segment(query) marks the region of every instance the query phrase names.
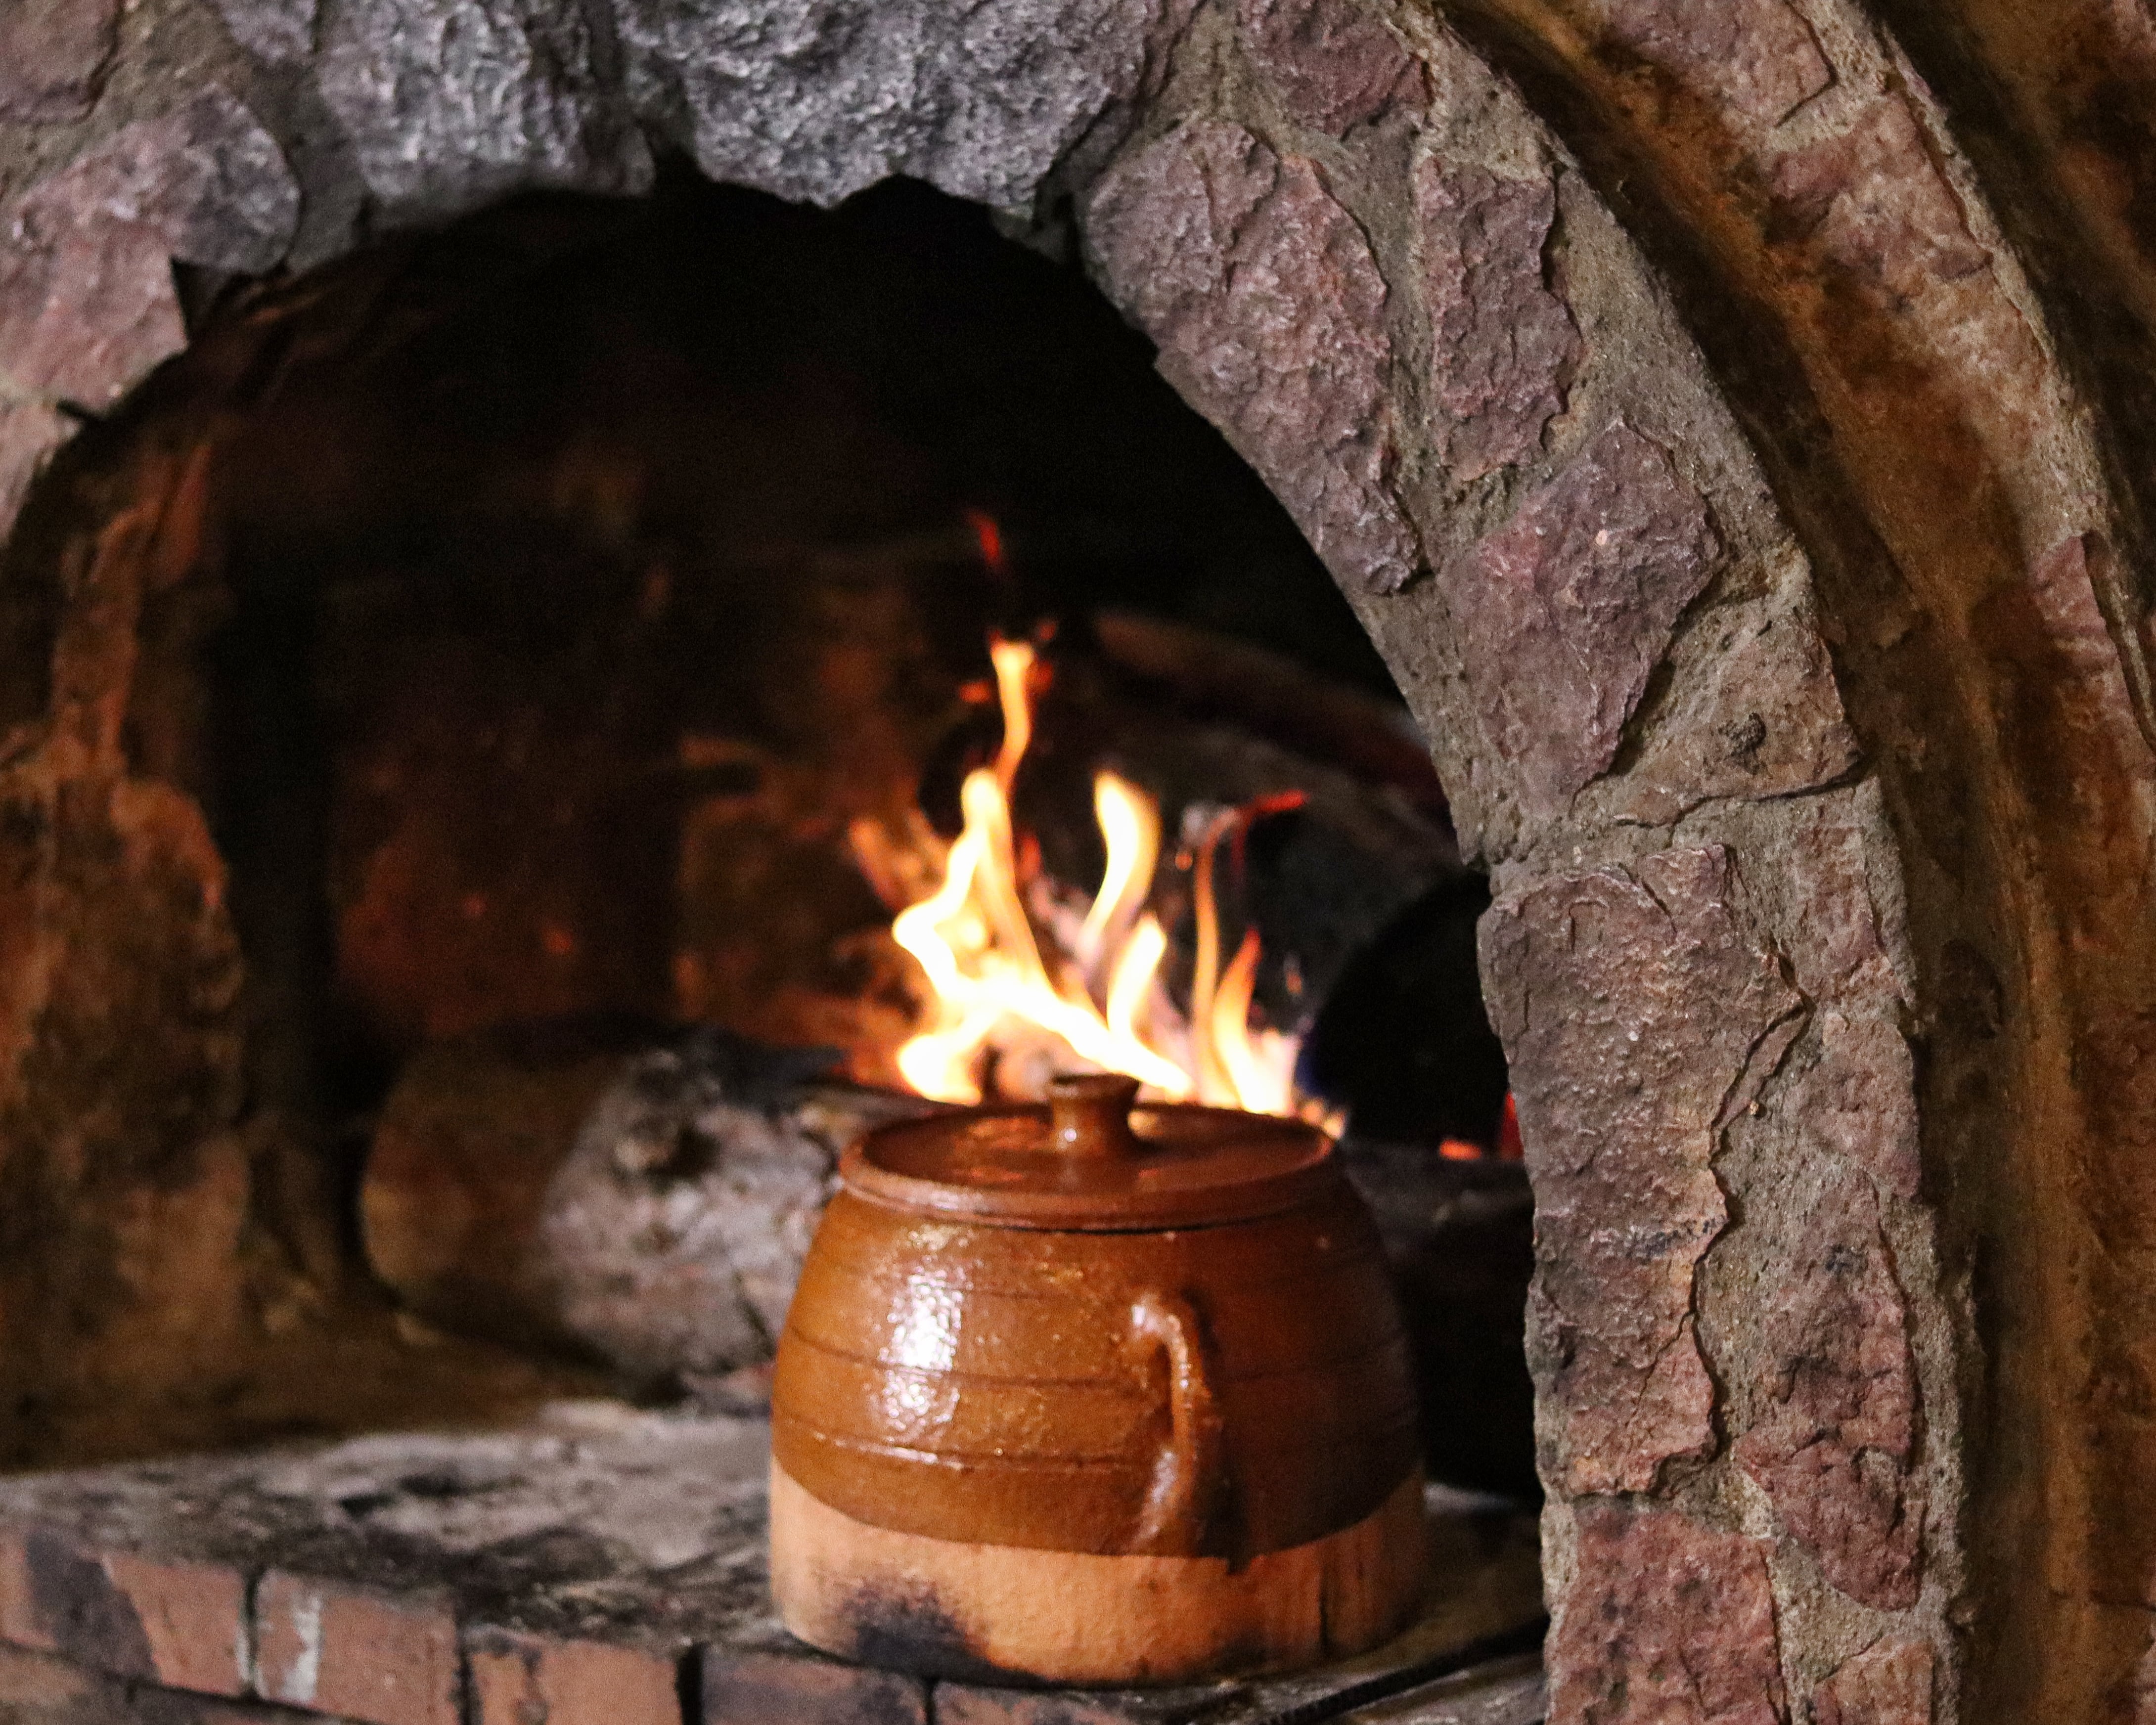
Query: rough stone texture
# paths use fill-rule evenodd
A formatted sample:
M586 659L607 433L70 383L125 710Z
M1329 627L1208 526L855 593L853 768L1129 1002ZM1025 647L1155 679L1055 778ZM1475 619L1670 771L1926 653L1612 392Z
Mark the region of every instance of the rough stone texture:
M1888 308L1906 304L1933 282L1957 280L1985 268L1989 254L1970 236L1954 193L1939 172L1907 107L1897 97L1883 97L1845 131L1776 157L1768 172L1768 184L1778 207L1770 233L1774 239L1808 241L1875 302Z
M0 403L0 535L10 529L31 486L48 457L72 435L74 425L63 414L46 404L34 403Z
M1300 156L1281 157L1239 126L1205 120L1190 122L1110 171L1094 189L1086 208L1086 234L1097 272L1117 304L1157 341L1162 373L1222 431L1269 483L1338 580L1375 591L1397 590L1419 567L1420 551L1389 484L1394 449L1385 396L1393 355L1383 321L1386 289L1361 228L1327 190L1316 164Z
M1847 1660L1814 1691L1812 1704L1815 1725L1932 1725L1934 1656L1928 1644L1891 1640L1881 1641Z
M1847 719L1825 643L1813 619L1802 611L1771 604L1720 607L1703 613L1691 634L1692 651L1672 667L1672 685L1625 776L1619 803L1623 818L1656 825L1673 821L1691 808L1717 797L1779 798L1831 783L1856 769L1861 754Z
M264 1695L301 1707L343 1715L377 1725L460 1725L459 1667L456 1620L448 1599L424 1589L411 1594L270 1571L256 1589L254 1628L258 1684Z
M681 1718L680 1656L648 1649L482 1628L466 1638L472 1725L678 1725Z
M1897 966L1871 883L1866 860L1883 819L1879 785L1868 780L1844 793L1798 800L1789 806L1786 831L1787 863L1774 883L1784 901L1781 926L1804 931L1804 939L1793 942L1789 955L1799 988L1814 1001L1877 1002L1896 999L1902 991Z
M709 176L829 206L894 173L921 178L954 195L1006 208L1024 204L1053 165L1109 110L1137 90L1156 44L1187 10L1154 0L989 0L961 8L931 0L623 0L619 18L631 95L640 113L680 136Z
M1712 1528L1681 1513L1597 1503L1578 1509L1577 1572L1558 1609L1552 1636L1552 1725L1783 1725L1787 1717L1774 1610L1763 1551L1757 1542Z
M17 386L102 408L184 342L185 332L169 267L172 259L234 272L264 272L281 259L297 224L300 193L276 143L235 98L213 86L164 118L136 123L27 193L10 213L7 254L0 261L0 368Z
M1627 723L1668 643L1676 619L1710 579L1721 547L1705 507L1661 447L1620 420L1599 434L1504 525L1484 537L1446 577L1447 591L1463 629L1471 690L1491 750L1513 766L1522 805L1541 815L1555 814L1614 760Z
M1763 126L1773 125L1830 84L1833 74L1802 14L1785 0L1726 0L1712 7L1688 4L1686 0L1601 0L1602 45L1658 69L1717 110Z
M1693 1271L1726 1222L1726 1207L1712 1167L1722 1123L1768 1075L1796 1027L1800 999L1733 913L1730 859L1718 849L1667 851L1645 860L1633 877L1614 870L1558 878L1498 901L1481 930L1484 973L1515 1081L1522 1134L1536 1193L1537 1271L1529 1320L1529 1354L1543 1394L1543 1476L1553 1489L1575 1492L1651 1490L1664 1461L1712 1450L1713 1389L1694 1336Z
M1886 1189L1905 1199L1915 1199L1921 1186L1922 1164L1916 1109L1914 1060L1900 1027L1876 1009L1827 1008L1816 1015L1820 1045L1818 1060L1792 1086L1787 1106L1807 1131L1867 1171Z
M2156 777L2156 755L2144 742L2138 748L2133 702L2122 656L2097 602L2095 583L2096 572L2112 559L2100 536L2082 531L2066 536L2035 560L2030 572L2029 595L2046 644L2055 655L2060 696L2073 697L2092 751L2106 747L2119 751L2128 772L2138 779Z
M1762 1326L1774 1362L1765 1389L1770 1410L1735 1445L1738 1459L1770 1496L1780 1517L1835 1588L1881 1609L1907 1607L1917 1599L1923 1507L1912 1496L1908 1468L1914 1444L1916 1398L1902 1296L1895 1281L1871 1187L1861 1175L1842 1175L1833 1179L1809 1205L1789 1258L1789 1281L1765 1294Z
M1435 427L1438 450L1455 482L1469 481L1537 453L1547 421L1562 411L1582 347L1569 309L1547 285L1543 252L1555 217L1557 193L1553 180L1512 177L1480 167L1452 165L1432 153L1416 163L1414 182L1426 306L1432 329L1432 399L1449 418Z
M330 15L318 76L323 98L346 133L366 185L391 218L438 220L524 189L548 187L628 193L647 187L653 170L646 146L598 69L598 49L583 10L544 0L345 0Z
M229 34L240 47L262 60L275 64L304 59L313 51L319 8L318 0L212 0Z
M1385 114L1416 114L1427 100L1426 80L1421 66L1387 27L1355 0L1237 0L1237 18L1253 59L1276 86L1288 112L1305 126L1339 136Z
M13 0L0 14L0 120L35 123L63 122L83 118L95 104L116 47L121 6L118 0Z

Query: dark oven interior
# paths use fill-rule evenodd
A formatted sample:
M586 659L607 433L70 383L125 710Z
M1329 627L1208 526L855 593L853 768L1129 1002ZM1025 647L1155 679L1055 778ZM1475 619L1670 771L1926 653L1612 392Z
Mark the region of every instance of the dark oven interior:
M983 210L894 181L824 213L677 173L634 203L540 196L270 285L185 273L193 341L114 416L85 430L33 498L11 552L8 624L34 644L82 562L155 516L123 723L129 760L197 799L234 938L206 1006L223 1087L199 1095L202 1045L179 1035L76 1054L84 1072L47 1093L168 1090L244 1147L247 1214L224 1232L186 1226L203 1300L235 1311L173 1378L107 1360L94 1293L56 1293L100 1243L26 1220L9 1277L74 1327L17 1388L12 1460L85 1459L476 1412L567 1389L752 1403L834 1150L864 1125L921 1106L902 1050L936 1014L925 972L893 936L966 825L962 786L1006 749L1015 693L1032 736L1008 778L1017 896L1050 959L1105 996L1114 954L1086 950L1147 916L1162 934L1149 1034L1212 1099L1298 1110L1344 1132L1350 1168L1379 1216L1415 1337L1430 1469L1437 1479L1532 1497L1531 1399L1521 1344L1531 1222L1499 1052L1480 1003L1473 929L1488 889L1460 859L1427 753L1360 625L1278 504L1219 435L1175 397L1051 232L1017 244ZM948 1065L941 1095L1034 1096L1070 1047L1008 1026ZM1158 860L1110 915L1096 896L1119 865L1094 801L1105 768L1152 810ZM123 1122L104 1153L184 1189L198 1171ZM18 1219L50 1213L57 1189L19 1194Z

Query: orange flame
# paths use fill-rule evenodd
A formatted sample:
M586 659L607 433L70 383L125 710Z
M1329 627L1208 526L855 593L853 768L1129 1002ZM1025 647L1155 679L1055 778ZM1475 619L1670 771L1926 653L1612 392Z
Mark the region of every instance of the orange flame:
M1035 653L1025 643L993 639L990 647L1005 732L993 763L969 773L961 789L962 832L941 859L936 886L894 919L893 937L920 963L931 988L927 1024L897 1051L897 1066L920 1094L961 1103L982 1100L984 1075L1016 1049L1041 1050L1054 1067L1083 1066L1128 1073L1158 1096L1317 1117L1292 1086L1296 1039L1248 1023L1261 948L1255 930L1248 932L1223 970L1215 890L1216 850L1224 839L1237 844L1258 815L1301 803L1299 793L1213 816L1196 848L1194 866L1198 953L1189 1021L1181 1024L1158 980L1168 937L1147 905L1160 850L1160 814L1151 797L1110 771L1096 775L1094 809L1107 857L1100 887L1066 945L1045 951L1021 893L1031 870L1014 830L1009 793L1032 738ZM877 879L896 877L889 840L857 831L856 847Z

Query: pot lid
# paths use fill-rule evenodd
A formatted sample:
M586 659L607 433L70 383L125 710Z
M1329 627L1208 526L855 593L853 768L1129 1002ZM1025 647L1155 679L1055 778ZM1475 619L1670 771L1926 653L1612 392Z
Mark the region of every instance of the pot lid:
M1081 1075L1052 1079L1048 1103L976 1109L884 1127L867 1134L841 1161L842 1183L860 1196L898 1208L1011 1227L1097 1231L1135 1231L1245 1220L1288 1209L1337 1185L1330 1138L1314 1127L1293 1120L1189 1105L1134 1106L1139 1083L1119 1075Z

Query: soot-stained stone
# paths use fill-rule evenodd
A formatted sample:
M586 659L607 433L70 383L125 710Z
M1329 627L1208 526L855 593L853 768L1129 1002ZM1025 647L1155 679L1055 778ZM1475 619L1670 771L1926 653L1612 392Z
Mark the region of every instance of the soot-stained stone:
M277 64L302 59L312 52L319 0L212 0L229 34L240 47L264 61Z
M1876 302L1892 307L1910 301L1934 282L1959 280L1986 267L1989 256L1967 231L1958 201L1937 166L1907 106L1897 98L1882 96L1843 132L1779 156L1768 169L1768 182L1776 208L1768 226L1771 238L1810 242Z
M1815 1690L1812 1701L1814 1725L1932 1725L1934 1657L1929 1646L1916 1641L1881 1641L1845 1661Z
M1163 0L621 0L619 23L637 111L683 136L706 175L827 206L892 174L919 177L953 195L1006 208L1025 203L1055 163L1106 111L1137 90L1151 50L1185 10Z
M1426 105L1429 89L1421 66L1392 32L1357 0L1238 0L1238 21L1255 61L1273 83L1289 113L1303 126L1337 136L1393 110L1418 112Z
M1763 126L1773 125L1834 81L1831 70L1803 16L1784 0L1722 0L1707 7L1681 0L1604 0L1602 46L1656 67L1722 112Z
M15 1560L13 1582L0 1581L0 1636L64 1656L93 1669L195 1692L237 1696L247 1692L245 1577L227 1564L168 1558L125 1551L94 1552L54 1532L43 1529L10 1543Z
M1452 167L1433 154L1418 162L1413 178L1427 308L1432 326L1432 398L1449 418L1437 427L1440 454L1455 480L1471 480L1535 452L1549 418L1562 411L1580 352L1580 336L1565 303L1546 285L1543 251L1556 213L1554 182L1502 175L1476 166Z
M1097 271L1116 302L1158 343L1161 372L1224 432L1280 497L1336 578L1378 591L1397 590L1420 566L1420 550L1389 484L1394 449L1385 396L1393 353L1382 321L1387 290L1362 228L1328 192L1312 161L1277 153L1239 126L1206 120L1187 124L1104 175L1087 205L1086 231Z
M1537 1276L1529 1308L1529 1358L1547 1399L1545 1478L1568 1492L1649 1490L1665 1461L1712 1451L1713 1389L1697 1343L1692 1306L1694 1268L1725 1224L1727 1210L1712 1164L1722 1123L1763 1083L1799 1023L1800 1000L1771 954L1748 936L1732 908L1733 882L1727 854L1716 848L1662 852L1640 863L1636 878L1614 870L1560 877L1497 903L1481 929L1483 970L1509 1063L1536 1204Z
M524 189L546 187L624 194L645 189L653 171L649 152L619 95L600 74L596 44L583 9L570 0L346 0L331 13L318 76L324 100L346 131L366 186L393 218L440 218Z
M85 117L95 104L116 45L120 0L12 0L0 10L0 120L34 123L66 122Z
M1537 815L1561 813L1577 793L1612 764L1627 723L1668 643L1677 619L1710 579L1721 547L1704 504L1659 446L1620 420L1594 437L1554 480L1529 498L1509 521L1485 536L1448 574L1451 603L1463 625L1470 687L1490 748L1514 766L1522 805Z
M1774 1361L1765 1389L1768 1411L1735 1445L1739 1462L1768 1493L1784 1523L1835 1586L1860 1602L1882 1609L1905 1608L1917 1600L1922 1506L1910 1501L1908 1465L1914 1439L1916 1396L1902 1298L1894 1280L1870 1183L1859 1174L1835 1177L1808 1207L1787 1261L1789 1280L1764 1293L1762 1327Z
M1707 1527L1681 1512L1589 1503L1577 1510L1577 1568L1559 1606L1550 1645L1552 1720L1567 1725L1784 1725L1787 1717L1773 1599L1763 1552L1755 1541Z
M214 86L166 117L136 123L28 192L13 210L0 265L0 370L24 388L102 408L186 341L170 268L172 259L239 273L265 271L282 258L297 224L300 193L277 144L238 100Z
M761 1725L926 1725L928 1712L927 1685L918 1678L896 1671L873 1670L815 1656L750 1651L716 1655L708 1660L703 1678L705 1725L732 1725L732 1722L754 1720Z
M1791 1088L1789 1109L1804 1128L1870 1173L1883 1188L1908 1200L1917 1197L1922 1173L1914 1097L1914 1065L1909 1046L1898 1025L1876 1009L1827 1007L1817 1015L1821 1046L1817 1061Z

